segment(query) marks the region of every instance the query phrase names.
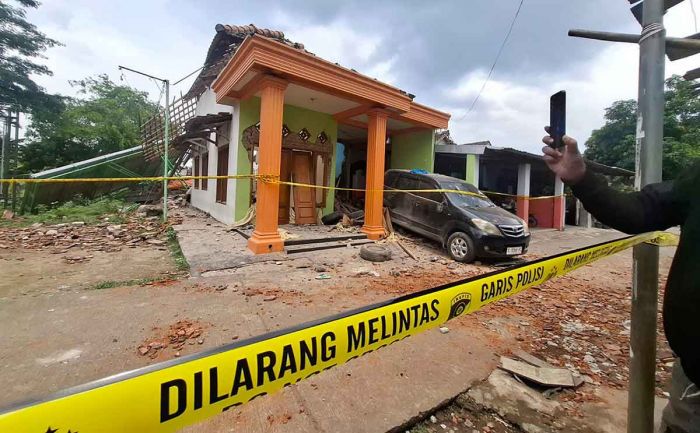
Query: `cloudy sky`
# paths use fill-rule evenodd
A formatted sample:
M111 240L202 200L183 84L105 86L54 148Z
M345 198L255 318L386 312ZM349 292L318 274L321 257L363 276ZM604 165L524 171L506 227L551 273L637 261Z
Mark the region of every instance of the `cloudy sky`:
M28 16L40 29L66 46L50 49L46 62L55 75L37 80L50 91L73 94L67 81L101 73L148 92L157 100L159 93L153 82L116 70L121 64L175 81L201 65L217 24L250 24L283 31L288 39L304 43L308 51L414 93L417 101L451 113L450 131L458 143L489 140L495 145L538 152L543 125L548 121L548 95L564 88L568 93L568 131L582 142L603 122L604 108L617 99L636 98L638 59L637 46L568 38L566 32L570 27L636 33L641 29L630 13L627 0L526 0L494 73L473 111L467 112L486 77L520 0L400 0L390 1L364 0L330 1L326 0L256 1L173 0L47 0ZM668 11L665 23L670 36L685 36L698 31L689 0ZM698 67L694 57L667 64L667 75ZM185 92L192 80L185 80L174 92ZM700 0L694 0L699 13Z

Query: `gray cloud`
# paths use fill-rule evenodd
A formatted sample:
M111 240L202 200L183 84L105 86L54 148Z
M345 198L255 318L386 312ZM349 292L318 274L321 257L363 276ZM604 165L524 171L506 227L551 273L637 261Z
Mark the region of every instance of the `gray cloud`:
M602 122L603 109L616 98L635 97L636 61L632 48L611 48L613 44L569 38L566 33L570 27L638 32L640 28L630 14L626 0L527 0L493 77L473 113L464 115L494 58L520 0L468 0L398 1L362 0L349 1L307 0L273 1L175 0L99 2L88 0L48 1L29 17L46 32L67 45L50 51L48 63L57 76L40 80L49 90L69 92L66 81L106 71L117 79L116 64L126 64L175 80L202 64L217 23L248 24L282 30L291 39L304 43L310 51L416 94L417 100L454 113L451 128L460 141L491 139L497 144L533 149L540 133L540 124L527 127L527 122L541 123L546 116L547 96L563 85L571 90L576 118L570 122L583 139ZM669 13L674 27L683 24L683 32L693 30L686 10ZM128 75L128 82L158 95L152 83ZM180 86L185 91L189 81Z

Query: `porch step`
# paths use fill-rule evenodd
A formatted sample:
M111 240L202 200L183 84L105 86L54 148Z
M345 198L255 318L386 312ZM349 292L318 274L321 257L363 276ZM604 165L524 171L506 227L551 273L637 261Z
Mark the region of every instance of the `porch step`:
M289 247L285 244L285 252L288 254L292 254L316 251L339 248L347 248L348 244L351 246L359 246L374 243L374 241L370 240L365 238L365 239L352 242L351 240L341 241L335 239L331 240L327 240L323 243L308 244L308 243L300 245Z
M366 234L354 234L352 235L345 235L329 237L311 238L306 238L290 239L285 241L285 246L291 246L307 244L323 243L330 242L354 240L367 239Z

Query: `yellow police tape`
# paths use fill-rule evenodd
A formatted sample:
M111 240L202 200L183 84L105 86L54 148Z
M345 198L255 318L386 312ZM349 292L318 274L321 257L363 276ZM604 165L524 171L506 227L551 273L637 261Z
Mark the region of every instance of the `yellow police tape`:
M655 232L628 237L533 261L507 269L451 283L290 328L277 331L186 357L123 373L60 392L40 401L24 403L0 412L0 432L25 433L59 432L102 433L143 432L170 432L213 416L263 395L270 394L313 375L416 334L438 326L453 318L476 311L493 302L498 301L592 262L643 242L652 242L658 245L675 245L678 239L669 233Z
M553 195L532 197L489 191L474 192L451 189L412 189L408 190L402 189L367 189L330 186L284 181L273 175L250 174L248 175L227 175L205 176L179 176L129 177L81 178L22 178L0 179L0 184L6 183L11 185L20 184L41 184L64 183L94 183L149 182L178 181L194 180L245 179L258 179L263 182L291 186L337 191L400 193L450 193L488 198L488 195L494 195L534 200L549 199L561 196Z

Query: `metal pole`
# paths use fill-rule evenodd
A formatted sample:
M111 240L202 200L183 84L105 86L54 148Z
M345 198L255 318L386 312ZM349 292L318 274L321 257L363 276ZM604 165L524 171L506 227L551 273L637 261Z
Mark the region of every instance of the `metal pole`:
M571 29L568 33L569 36L590 39L615 42L632 43L639 43L641 35L623 33L596 31L577 29ZM669 37L665 39L665 46L669 48L676 48L681 49L696 50L700 49L700 39L694 39Z
M164 168L163 172L164 177L163 184L163 221L167 223L168 211L168 183L167 178L169 174L169 162L168 153L170 129L170 125L169 108L170 104L169 97L170 84L169 80L164 80L165 88L165 103L164 126L164 153L163 158Z
M658 247L643 244L634 248L633 257L633 282L630 347L630 384L628 400L628 433L653 433L657 318L658 267L659 258ZM662 148L664 99L665 31L663 27L664 0L645 0L643 4L643 28L640 40L639 87L639 94L636 145L636 174L635 185L638 189L648 184L662 181Z

